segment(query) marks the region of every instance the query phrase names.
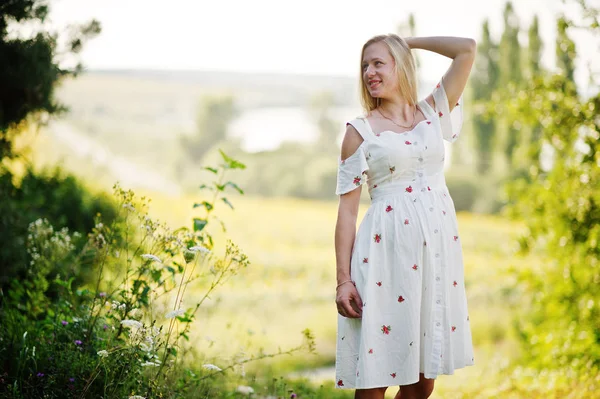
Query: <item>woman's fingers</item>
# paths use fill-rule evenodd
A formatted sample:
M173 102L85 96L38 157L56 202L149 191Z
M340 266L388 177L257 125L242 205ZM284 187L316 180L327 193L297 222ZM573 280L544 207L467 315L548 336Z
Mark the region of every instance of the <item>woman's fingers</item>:
M342 304L343 309L345 314L344 317L356 318L360 318L362 316L356 311L355 311L351 300L348 300L343 303Z
M349 284L348 287L344 287L344 290L342 292L338 292L338 297L336 300L337 305L338 313L344 317L353 318L360 318L362 315L362 302L358 293L355 287Z

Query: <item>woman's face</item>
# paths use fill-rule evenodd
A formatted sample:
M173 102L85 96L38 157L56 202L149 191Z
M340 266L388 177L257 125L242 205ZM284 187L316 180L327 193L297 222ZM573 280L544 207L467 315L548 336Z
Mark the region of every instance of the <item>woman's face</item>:
M364 51L362 65L363 80L371 96L375 98L388 98L394 93L398 93L398 81L397 76L394 70L395 64L394 60L390 53L386 44L382 42L377 42L368 46Z

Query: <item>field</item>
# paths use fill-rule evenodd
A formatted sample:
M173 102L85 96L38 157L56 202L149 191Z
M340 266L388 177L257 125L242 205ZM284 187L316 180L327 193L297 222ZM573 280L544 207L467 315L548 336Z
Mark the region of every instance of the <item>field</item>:
M252 263L250 267L223 286L201 314L194 329L192 340L197 348L211 356L226 357L240 351L251 353L263 347L268 353L300 344L302 328L311 328L317 339L317 355L299 355L275 359L269 363L275 376L307 375L317 382L332 381L335 347L336 313L334 302L335 272L333 238L337 203L286 199L273 199L237 197L232 199L235 211L223 206L218 212L228 228L227 235L247 253ZM502 379L499 371L509 357L518 355L511 332L511 308L506 306L510 299L508 266L526 265L530 260L515 257L513 235L520 227L501 218L459 213L459 223L465 256L466 283L474 343L476 347L476 366L458 370L454 376L441 376L437 382L435 398L492 396L495 387L484 387L485 381L493 383ZM188 225L194 215L192 204L201 198L178 198L153 195L151 214L173 226ZM251 370L260 375L266 364ZM193 292L187 297L188 305L193 304ZM361 208L361 216L366 209L366 205Z
M228 359L241 353L275 352L299 345L302 340L301 331L307 327L315 334L318 354L302 353L247 365L247 373L259 377L307 377L317 384L333 385L336 333L334 231L337 209L337 202L251 196L228 196L236 209L232 210L221 203L216 212L226 225L227 233L219 232L218 223L211 226L218 243L223 243L225 237L231 238L250 257L250 266L221 287L201 309L190 336L191 344L214 364L226 364ZM179 151L174 145L174 131L190 129L195 101L206 89L181 82L127 79L123 78L121 91L115 91L121 77L96 75L70 84L61 91L61 97L74 108L65 121L75 132L66 131L59 141L55 134L42 134L37 139L33 151L34 165L39 166L60 163L66 170L73 171L95 189L109 190L113 182L120 180L124 188L134 187L137 194L152 198L150 214L173 228L190 225L197 212L191 206L205 199L198 195L187 195L170 181L168 172ZM529 267L536 264L536 259L516 257L516 236L522 227L501 217L459 213L459 226L465 258L466 285L475 352L475 366L460 370L453 376L438 377L433 398L473 398L496 397L498 390L507 379L502 370L509 360L519 356L512 326L513 310L519 303L510 287L514 278L508 270L512 267ZM200 291L188 290L183 305L191 308L199 298ZM248 87L242 100L250 102L254 87ZM166 114L177 111L185 114L172 116L180 125L173 124ZM309 96L303 92L287 99L290 104L296 105L294 98ZM344 93L346 82L341 82L336 93ZM359 220L368 207L366 203L361 206ZM86 139L93 140L93 145L85 148ZM85 92L94 94L86 100Z

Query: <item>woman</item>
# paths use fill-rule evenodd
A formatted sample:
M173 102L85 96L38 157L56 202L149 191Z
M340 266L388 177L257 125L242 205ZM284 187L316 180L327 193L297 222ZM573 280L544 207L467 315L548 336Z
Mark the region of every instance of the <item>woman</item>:
M396 399L428 398L431 394L437 374L453 374L455 369L474 364L473 352L464 284L462 252L454 206L443 176L444 140L452 142L458 138L462 115L461 97L474 61L476 45L473 39L449 37L417 37L403 39L393 34L374 37L364 44L361 56L361 99L366 115L348 123L342 144L336 192L340 196L335 238L337 273L336 301L338 312L336 379L338 387L356 389L355 399L382 398L388 386L400 385ZM453 59L450 67L430 95L418 102L415 66L411 48L432 51ZM371 203L357 231L356 222L362 183L368 184Z

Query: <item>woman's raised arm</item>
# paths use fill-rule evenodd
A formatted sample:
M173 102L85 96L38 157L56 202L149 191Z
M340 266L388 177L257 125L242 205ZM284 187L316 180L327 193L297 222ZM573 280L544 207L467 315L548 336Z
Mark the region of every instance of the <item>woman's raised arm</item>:
M475 58L476 50L476 44L475 40L469 38L453 37L448 37L444 36L440 37L435 36L433 37L409 37L404 39L411 49L422 49L434 52L452 59L453 61L443 77L443 84L451 110L463 92L467 82ZM429 97L428 102L432 102Z

